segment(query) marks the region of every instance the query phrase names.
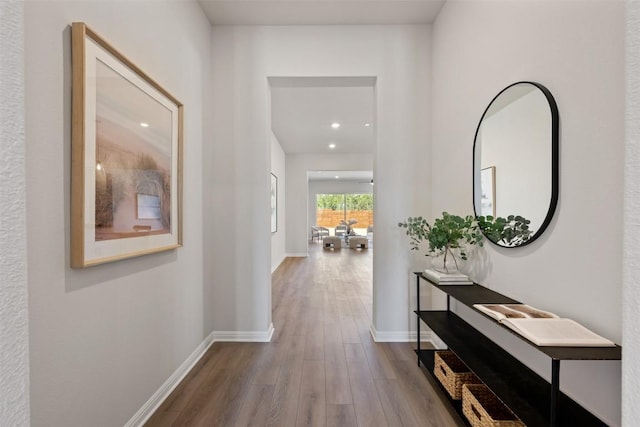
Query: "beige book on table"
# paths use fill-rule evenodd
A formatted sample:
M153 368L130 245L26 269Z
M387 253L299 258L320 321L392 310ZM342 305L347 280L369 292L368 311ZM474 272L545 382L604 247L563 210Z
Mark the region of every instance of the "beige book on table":
M500 322L529 340L539 346L582 347L614 347L615 343L591 331L577 322L566 318L521 318L517 319L507 319Z
M558 318L558 316L552 313L542 310L533 307L525 304L474 304L473 307L480 311L497 320L500 321L507 318Z
M541 346L582 347L613 347L615 343L593 332L572 319L561 318L554 314L523 304L476 304L472 306L495 319L500 323L516 332L536 345Z

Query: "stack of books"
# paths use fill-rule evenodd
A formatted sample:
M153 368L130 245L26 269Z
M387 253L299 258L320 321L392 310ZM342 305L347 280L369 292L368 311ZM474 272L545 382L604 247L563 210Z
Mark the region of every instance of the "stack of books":
M468 276L458 272L452 273L444 273L431 269L427 269L423 271L423 276L429 280L440 285L472 285L473 283Z

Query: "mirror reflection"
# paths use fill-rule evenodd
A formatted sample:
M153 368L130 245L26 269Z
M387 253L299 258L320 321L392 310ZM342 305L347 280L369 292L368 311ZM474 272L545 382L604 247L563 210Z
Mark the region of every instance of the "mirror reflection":
M510 241L489 239L500 246L512 247L526 245L540 236L551 220L557 203L558 183L558 110L551 93L541 84L530 82L518 82L502 90L491 102L485 111L477 128L474 145L474 208L476 216L509 218L509 216L522 217L529 221L530 237L524 241L520 240Z

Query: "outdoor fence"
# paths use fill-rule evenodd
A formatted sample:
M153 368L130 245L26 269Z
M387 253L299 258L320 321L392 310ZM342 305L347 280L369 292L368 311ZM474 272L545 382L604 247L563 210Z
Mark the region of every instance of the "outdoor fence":
M316 212L316 225L330 228L334 228L340 224L341 220L345 219L345 212L342 210L318 209ZM353 219L358 221L354 226L354 228L366 228L371 225L373 225L373 210L346 210L346 221Z

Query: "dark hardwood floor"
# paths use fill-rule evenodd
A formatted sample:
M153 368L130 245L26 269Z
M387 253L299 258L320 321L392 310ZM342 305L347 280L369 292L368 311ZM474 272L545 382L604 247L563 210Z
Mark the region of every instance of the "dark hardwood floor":
M273 322L276 331L270 343L214 343L194 368L148 421L147 427L172 426L361 426L460 426L464 424L442 399L442 394L417 364L413 346L407 343L375 343L369 332L372 302L372 250L356 251L348 249L324 251L319 243L310 243L310 258L287 258L273 275L272 286Z

